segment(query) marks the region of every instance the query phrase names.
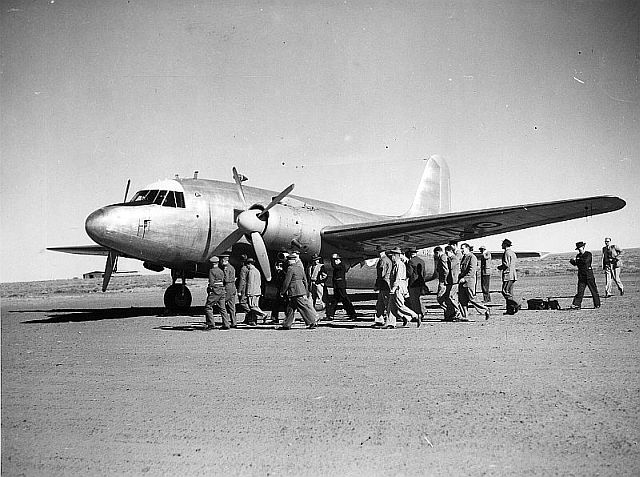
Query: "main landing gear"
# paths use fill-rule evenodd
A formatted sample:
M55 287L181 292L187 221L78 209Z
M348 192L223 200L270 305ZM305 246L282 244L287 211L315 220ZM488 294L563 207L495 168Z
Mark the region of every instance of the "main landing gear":
M174 313L183 313L189 311L192 301L192 296L190 291L186 285L187 284L183 273L181 277L181 284L176 283L178 276L172 271L172 277L173 283L166 290L164 296L164 304L168 311Z

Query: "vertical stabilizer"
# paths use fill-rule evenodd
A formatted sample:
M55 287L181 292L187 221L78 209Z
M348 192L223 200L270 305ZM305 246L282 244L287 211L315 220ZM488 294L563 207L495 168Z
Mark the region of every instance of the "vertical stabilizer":
M447 213L450 211L450 174L448 166L445 160L441 157L437 155L432 155L428 159L413 202L410 208L402 217L406 217Z

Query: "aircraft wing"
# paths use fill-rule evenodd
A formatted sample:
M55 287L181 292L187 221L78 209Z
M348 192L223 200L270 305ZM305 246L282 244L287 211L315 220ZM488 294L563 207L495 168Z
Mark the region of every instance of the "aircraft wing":
M66 253L82 255L109 256L109 249L100 245L95 244L93 245L76 246L56 247L47 247L47 250ZM118 255L127 258L136 258L123 254L118 252Z
M621 209L626 205L625 201L617 197L609 196L592 197L470 211L424 216L394 218L371 222L326 227L322 232L323 241L346 254L375 255L380 251L396 247L404 248L413 247L418 249L435 246L456 239L463 241L579 218L584 218Z

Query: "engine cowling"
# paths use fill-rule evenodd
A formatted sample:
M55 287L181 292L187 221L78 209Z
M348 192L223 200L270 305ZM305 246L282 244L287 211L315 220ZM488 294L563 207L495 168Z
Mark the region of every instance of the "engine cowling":
M266 227L262 235L264 242L272 249L279 249L283 251L298 250L305 255L312 255L320 252L321 246L321 238L320 234L323 224L319 213L315 210L302 205L300 206L279 204L269 209Z

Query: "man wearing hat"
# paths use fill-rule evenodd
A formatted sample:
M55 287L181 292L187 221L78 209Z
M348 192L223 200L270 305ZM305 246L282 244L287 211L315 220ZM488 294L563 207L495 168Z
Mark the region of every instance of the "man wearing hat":
M374 290L378 292L378 295L376 305L376 314L373 327L382 327L387 319L389 308L390 293L391 283L390 279L392 267L392 262L386 251L380 251L380 257L376 265L376 269L377 275Z
M247 300L248 311L245 320L246 324L256 326L258 318L263 318L263 325L266 321L266 314L259 306L259 300L262 293L261 284L262 286L262 280L260 272L255 266L253 258L246 258L247 273L246 284L243 293Z
M230 326L233 328L237 327L236 316L236 307L238 296L237 298L236 277L235 269L229 262L229 254L227 253L220 255L220 260L219 267L224 271L224 279L223 281L225 289L225 307L230 320Z
M346 267L342 261L340 255L334 252L331 259L333 272L332 279L333 293L327 305L326 318L328 320L332 320L336 310L339 300L343 304L346 311L351 320L356 320L356 312L347 294Z
M476 300L476 296L477 264L477 259L473 251L472 246L467 243L464 243L460 246L463 253L463 259L460 268L460 273L458 279L458 285L459 307L463 318L468 319L468 309L469 305L473 306L478 312L484 315L488 321L490 314L488 307Z
M506 314L512 315L518 312L520 308L519 304L514 298L513 290L515 283L517 280L517 273L516 269L517 259L516 253L511 249L512 243L509 239L504 239L502 243L502 247L504 251L502 257L502 264L496 268L502 271L502 294L506 302Z
M322 259L319 255L315 254L312 257L312 262L308 269L308 275L312 304L315 310L321 311L325 309L326 298L325 295L325 286L328 275L326 272Z
M574 297L571 309L580 309L582 300L584 295L584 289L588 286L591 293L594 305L594 308L599 308L601 304L599 295L592 268L592 256L591 252L585 250L586 243L580 241L576 243L576 249L578 253L575 258L570 260L570 263L578 268L578 276L577 293Z
M222 329L229 329L229 321L225 305L225 301L226 295L224 285L224 271L218 266L220 261L218 257L214 256L209 259L211 266L209 273L209 280L207 290L208 295L205 305L205 331L215 329L214 310L220 314L222 318Z
M416 319L418 328L421 324L416 313L405 305L405 297L408 296L408 288L406 274L406 267L404 261L406 259L399 248L391 249L391 258L393 265L390 278L391 284L389 307L389 313L383 329L395 329L398 317L403 321L403 326L407 326L408 318Z
M287 257L288 265L283 282L280 289L280 294L288 297L286 312L286 316L282 326L278 329L285 330L289 330L294 322L296 309L300 314L310 329L317 327L317 319L316 314L308 298L308 286L306 276L303 267L298 262L298 258L296 253L290 253Z
M483 295L483 303L491 303L490 288L491 271L490 266L491 254L484 245L479 246L480 256L480 266L481 288Z
M424 315L423 307L420 299L423 289L427 288L425 281L426 271L426 266L424 262L417 254L417 250L414 248L410 248L406 253L407 258L409 259L406 265L406 270L408 286L409 300L408 305L418 316L418 324L420 324Z

